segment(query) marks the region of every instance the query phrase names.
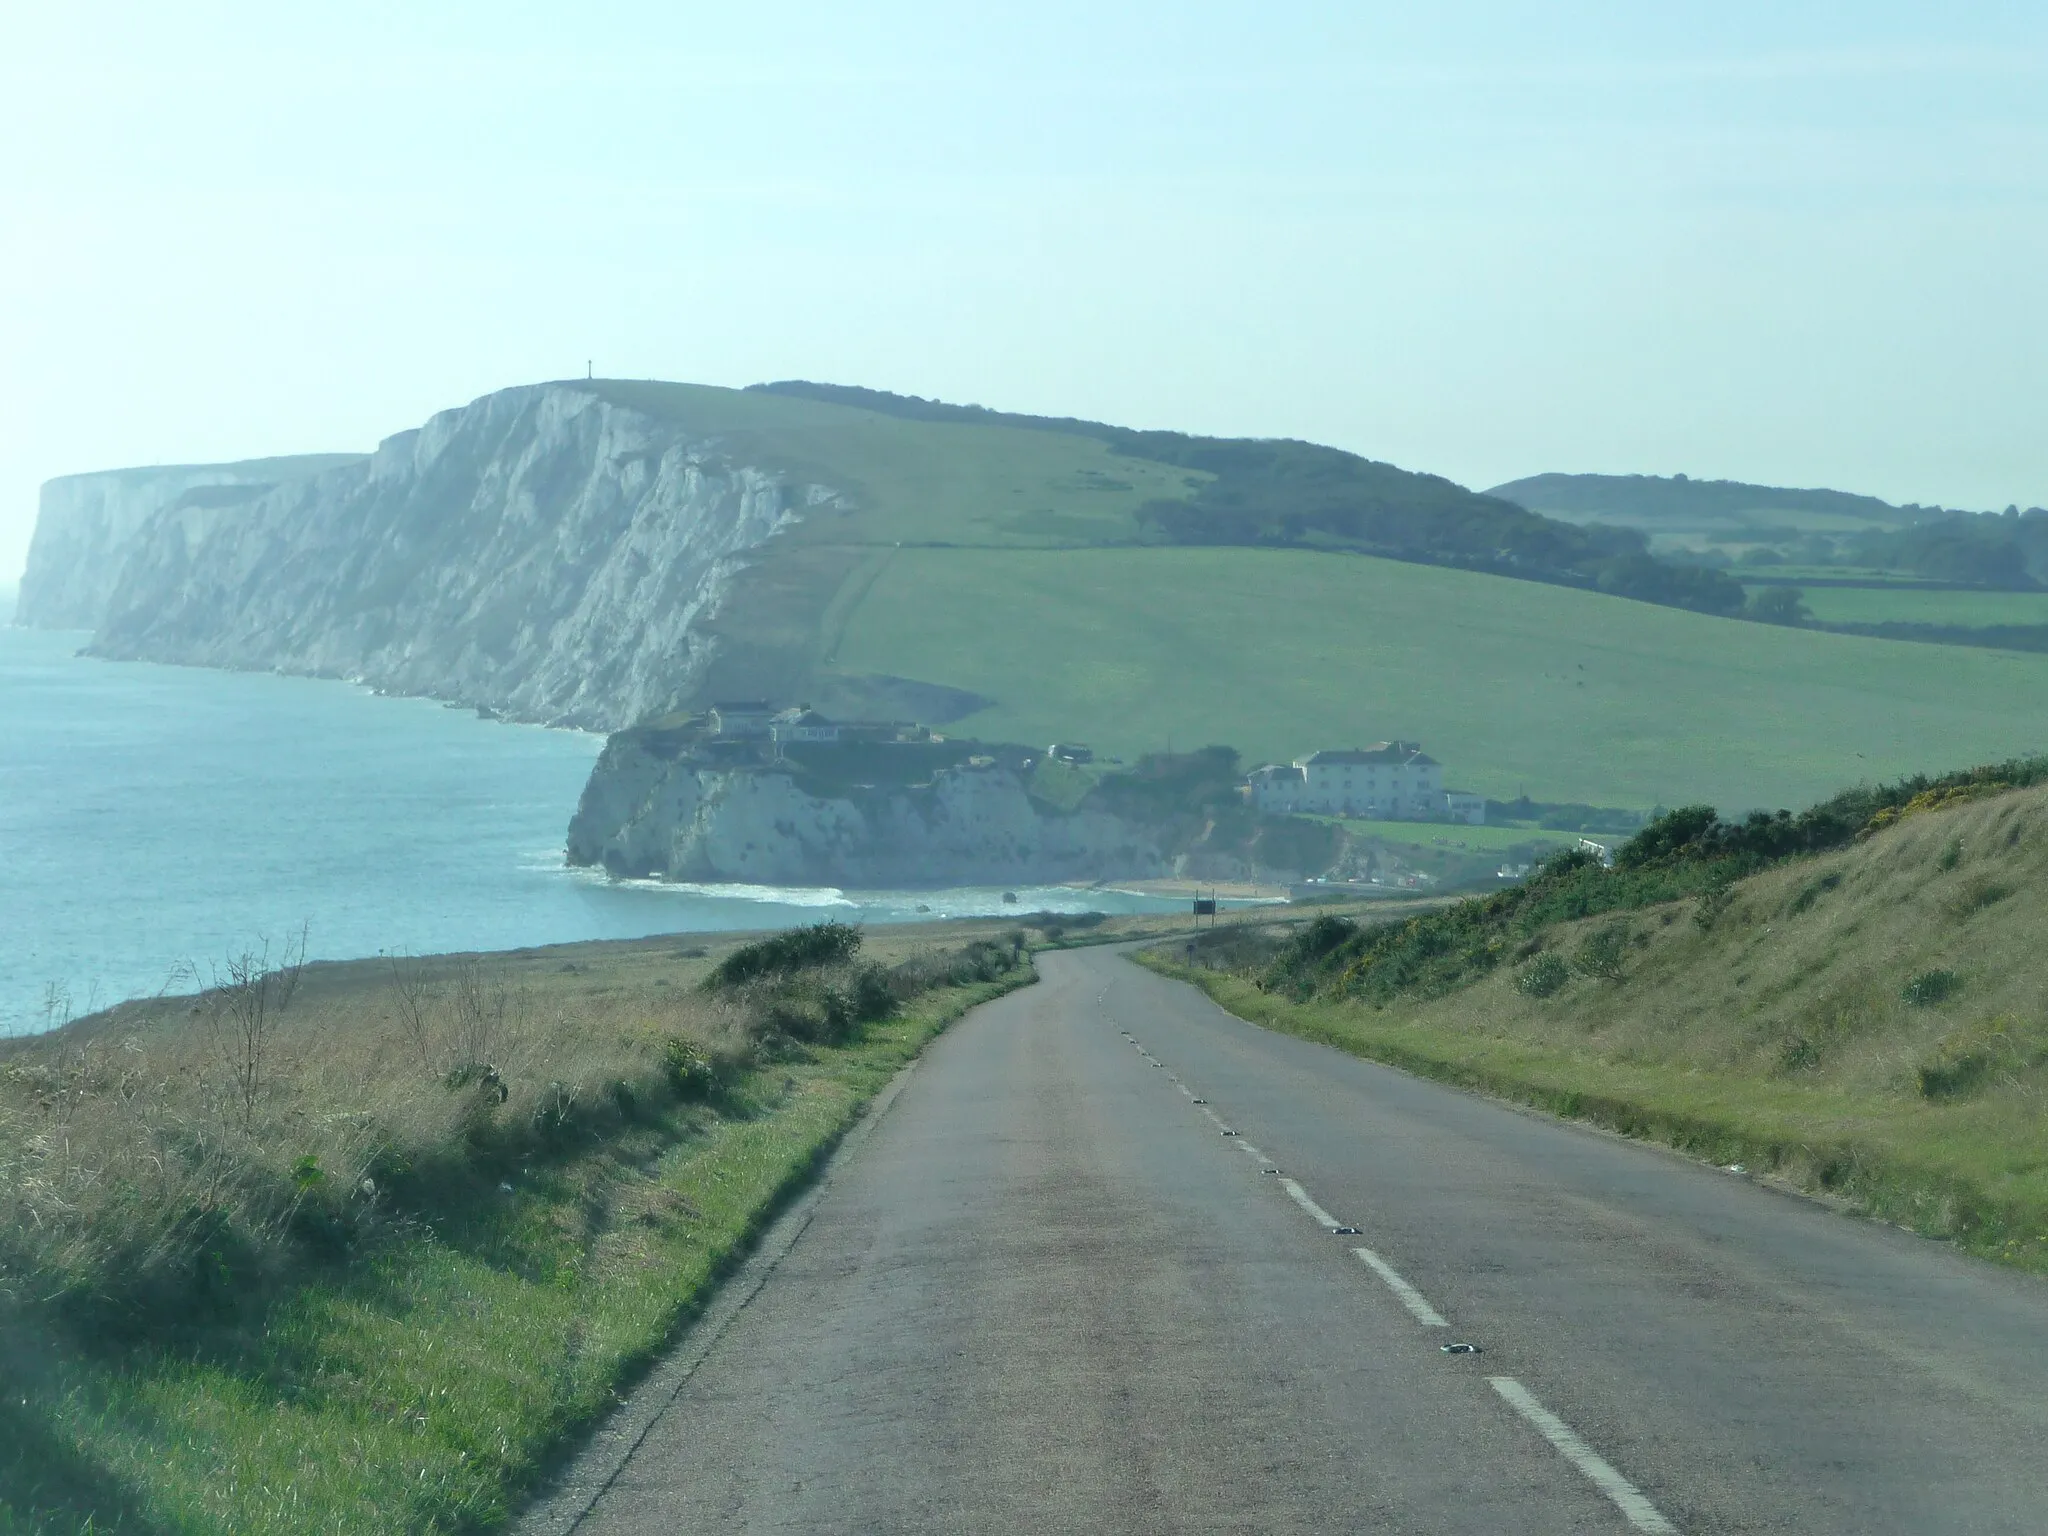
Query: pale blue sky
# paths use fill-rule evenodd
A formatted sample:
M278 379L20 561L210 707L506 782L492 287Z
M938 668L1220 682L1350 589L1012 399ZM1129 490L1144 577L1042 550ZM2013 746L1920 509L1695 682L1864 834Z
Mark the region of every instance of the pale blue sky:
M1674 472L1842 487L1949 505L2048 504L2048 6L2033 4L864 4L95 4L16 1L0 27L0 582L20 566L40 480L77 469L357 447L498 386L583 371L737 384L796 375L1143 425L1315 438L1478 485L1546 469Z

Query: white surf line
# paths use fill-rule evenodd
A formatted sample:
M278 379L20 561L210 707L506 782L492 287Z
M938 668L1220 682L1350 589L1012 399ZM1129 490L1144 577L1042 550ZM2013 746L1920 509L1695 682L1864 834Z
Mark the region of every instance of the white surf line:
M1367 1248L1357 1247L1352 1250L1356 1256L1375 1272L1418 1321L1427 1327L1448 1327L1447 1320L1432 1307L1416 1288L1402 1277L1376 1253Z
M1636 1530L1677 1536L1677 1529L1640 1491L1586 1444L1570 1427L1540 1404L1518 1381L1509 1377L1488 1377L1491 1387L1610 1500Z
M1282 1177L1279 1182L1290 1198L1314 1220L1328 1229L1335 1230L1346 1225L1332 1216L1313 1200L1302 1185L1292 1178Z

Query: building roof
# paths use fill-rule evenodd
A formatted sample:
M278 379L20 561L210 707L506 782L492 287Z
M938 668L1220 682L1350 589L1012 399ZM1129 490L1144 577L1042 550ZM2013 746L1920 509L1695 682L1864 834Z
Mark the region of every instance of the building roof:
M716 712L735 715L750 714L769 715L773 713L773 705L767 700L715 701L710 708Z
M1298 766L1347 766L1351 765L1392 766L1438 766L1435 760L1423 753L1418 742L1380 742L1369 748L1323 749L1296 761Z

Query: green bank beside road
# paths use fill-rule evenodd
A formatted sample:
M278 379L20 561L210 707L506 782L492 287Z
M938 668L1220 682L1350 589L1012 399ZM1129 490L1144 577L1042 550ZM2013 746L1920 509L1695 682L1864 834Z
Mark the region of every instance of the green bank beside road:
M2048 880L2048 791L2037 786L2039 761L1840 797L1800 819L1735 826L1666 820L1666 838L1613 871L1568 855L1522 889L1371 928L1332 918L1262 930L1250 924L1143 954L1152 968L1193 981L1239 1017L1419 1074L1674 1147L1692 1156L1818 1195L1995 1260L2048 1273L2048 923L2037 895ZM1805 835L1813 846L1775 858L1756 849Z
M0 1531L431 1531L493 1528L666 1347L897 1070L963 1011L1032 978L1020 935L969 937L904 936L828 953L708 953L675 942L589 946L382 969L373 963L309 969L270 1028L266 1073L246 1100L234 1072L232 1001L214 993L11 1046L0 1063L0 1124L11 1222L0 1301Z

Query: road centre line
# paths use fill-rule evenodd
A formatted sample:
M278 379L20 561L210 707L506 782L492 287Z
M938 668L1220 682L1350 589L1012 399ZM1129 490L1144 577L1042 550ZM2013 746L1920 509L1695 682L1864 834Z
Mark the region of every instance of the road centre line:
M1491 1388L1606 1497L1635 1530L1666 1536L1678 1536L1677 1529L1645 1495L1512 1377L1488 1377ZM1374 1251L1356 1246L1352 1253L1374 1272L1423 1327L1449 1327L1446 1319L1434 1309L1422 1294ZM1297 1206L1326 1229L1343 1231L1344 1225L1317 1203L1297 1180L1283 1176L1278 1181ZM1267 1160L1262 1152L1241 1138L1235 1139L1240 1149L1263 1165ZM1197 1105L1217 1128L1228 1131L1227 1123L1206 1103ZM1169 1074L1181 1092L1192 1100L1198 1097L1185 1081ZM1133 1038L1132 1043L1142 1057L1164 1066Z
M1378 1255L1368 1248L1357 1247L1352 1250L1356 1256L1378 1275L1422 1325L1432 1327L1447 1327L1448 1323L1427 1301L1418 1290L1402 1277Z
M1677 1536L1677 1529L1639 1490L1586 1444L1568 1425L1541 1405L1518 1381L1509 1377L1488 1377L1488 1381L1498 1395L1611 1500L1636 1530Z
M1329 1229L1334 1230L1345 1225L1333 1217L1311 1198L1302 1185L1292 1178L1282 1177L1279 1182L1291 1199L1317 1222Z

